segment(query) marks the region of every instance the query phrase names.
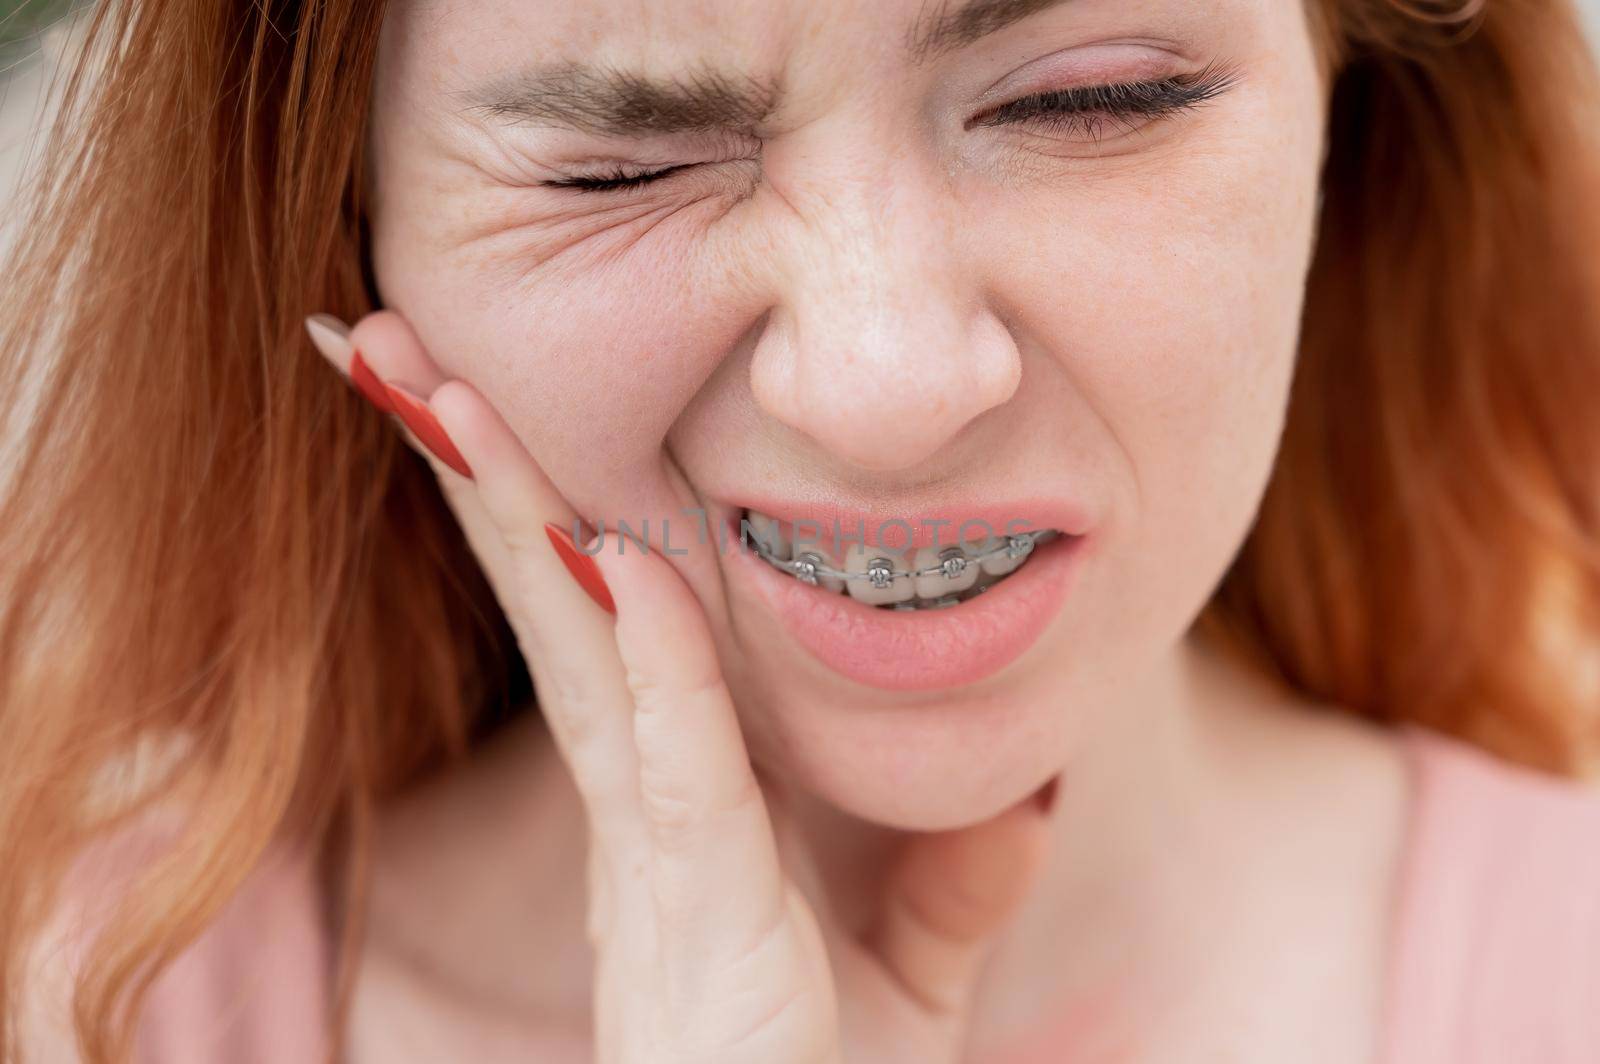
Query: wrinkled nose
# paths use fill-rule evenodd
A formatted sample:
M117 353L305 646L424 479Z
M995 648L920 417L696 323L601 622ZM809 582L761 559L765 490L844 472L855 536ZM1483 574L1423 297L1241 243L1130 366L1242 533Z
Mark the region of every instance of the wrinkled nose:
M939 181L907 176L903 159L881 158L868 170L839 168L809 175L804 189L783 186L786 210L775 245L776 297L766 328L752 353L752 392L764 410L840 459L869 470L886 471L915 467L933 457L970 422L1012 397L1020 380L1020 356L1009 330L989 306L958 229L956 201Z

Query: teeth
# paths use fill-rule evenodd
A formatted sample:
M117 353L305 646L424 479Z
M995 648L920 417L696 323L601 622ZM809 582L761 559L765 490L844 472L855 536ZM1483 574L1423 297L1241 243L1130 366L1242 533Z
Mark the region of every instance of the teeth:
M751 541L750 546L754 547L757 540L775 557L786 561L792 557L792 545L782 532L778 522L774 519L752 510L747 512L743 522L749 527L740 531Z
M1008 541L1006 537L989 536L974 543L964 544L970 556L991 553L979 563L983 572L992 576L1004 576L1016 570L1026 558L1026 553L1014 556L1008 551L995 549L1005 547Z
M913 581L905 576L909 571L904 551L852 543L847 550L844 567L847 572L867 575L869 579L851 579L846 590L854 598L869 605L883 605L908 602L915 596Z
M930 576L920 576L915 579L915 593L919 598L933 600L969 589L977 580L980 570L979 565L973 564L959 547L947 546L942 548L926 547L916 550L911 569L921 570L943 565L947 568L945 574Z
M819 567L838 568L830 557L818 549L805 549L796 554L793 560L798 563L807 563ZM804 581L824 590L834 593L842 592L845 588L845 582L840 578L818 572L810 579Z
M1053 530L1018 537L992 536L954 546L928 547L912 550L851 543L842 562L822 543L786 537L776 519L752 510L745 510L740 531L746 546L762 551L774 563L802 582L832 593L845 593L865 604L898 611L951 608L979 594L1020 567L1038 545L1050 542L1061 534ZM851 574L848 580L822 571L831 570Z

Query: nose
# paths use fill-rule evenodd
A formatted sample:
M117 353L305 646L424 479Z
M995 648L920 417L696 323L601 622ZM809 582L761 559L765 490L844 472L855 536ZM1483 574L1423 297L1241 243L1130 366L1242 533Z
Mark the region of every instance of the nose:
M971 256L963 248L956 200L937 180L908 175L904 154L885 153L870 166L816 168L817 153L810 154L805 184L775 186L785 205L775 259L777 298L751 356L753 395L764 410L838 458L867 470L890 471L915 467L931 458L970 422L1011 398L1020 382L1020 356L1010 331L989 306Z

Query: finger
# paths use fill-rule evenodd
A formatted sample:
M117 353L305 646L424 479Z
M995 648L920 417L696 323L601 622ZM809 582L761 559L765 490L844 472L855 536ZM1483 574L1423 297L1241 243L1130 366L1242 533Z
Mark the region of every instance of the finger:
M457 449L473 464L477 497L509 547L528 560L542 587L562 609L543 612L539 618L530 618L542 638L565 632L575 618L607 645L612 644L608 617L587 607L588 601L570 591L570 578L552 550L543 526L552 522L570 532L575 526L574 510L528 452L520 438L491 403L466 381L452 380L441 384L430 396L428 404Z
M446 496L491 581L526 658L544 716L583 797L601 848L614 856L619 849L642 848L636 827L637 781L625 681L607 622L570 582L543 533L545 522L572 524L572 511L495 409L464 381L447 381L406 320L395 311L377 311L349 330L333 315L312 315L306 326L316 345L365 394L373 390L387 403L404 402L409 423L424 425L425 447L408 433L409 442L432 464Z
M928 1011L939 1016L958 1016L965 1010L990 941L1009 921L1036 879L1048 846L1047 796L1035 795L983 824L953 831L913 836L887 875L881 916L866 941L905 990Z
M624 537L611 536L596 555L617 606L616 641L634 704L633 729L639 765L640 803L652 839L651 872L663 943L662 956L675 992L692 995L770 941L780 950L798 945L782 939L788 904L773 833L701 606L665 558ZM786 963L794 958L772 957L772 963Z
M570 529L574 523L573 511L498 412L474 387L455 379L438 386L427 404L475 475L466 488L495 530L506 555L502 580L508 586L502 604L533 672L540 705L587 806L596 832L607 849L638 848L638 775L630 715L631 698L607 615L584 593L562 562L544 529L550 522Z
M381 385L372 375L369 368L356 356L354 347L350 340L350 327L336 316L326 313L317 313L305 318L305 326L314 345L329 363L376 406L383 410L387 404Z
M393 422L409 446L426 459L440 477L448 497L451 493L451 478L443 476L443 469L469 474L445 445L441 458L439 441L425 424L429 415L419 410L441 375L400 316L391 311L381 311L365 316L353 329L331 313L314 313L304 321L308 333L320 353L379 411L395 416Z
M448 378L423 345L408 321L395 310L381 309L363 316L350 330L349 341L354 349L370 367L378 378L387 384L397 384L422 397L427 397Z
M409 431L413 448L420 440L423 452L438 473L440 465L461 477L471 479L472 471L448 434L439 424L429 402L434 392L447 378L405 319L394 310L379 310L365 316L351 329L349 339L354 349L353 368L366 363L381 384L389 406ZM453 491L452 478L441 475L441 484Z

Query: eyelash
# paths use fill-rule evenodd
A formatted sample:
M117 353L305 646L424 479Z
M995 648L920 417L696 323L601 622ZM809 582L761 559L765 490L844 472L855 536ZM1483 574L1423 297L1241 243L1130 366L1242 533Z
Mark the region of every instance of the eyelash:
M1155 81L1075 87L1035 94L1004 104L968 124L980 126L1033 124L1055 134L1076 132L1089 135L1098 142L1106 121L1124 122L1135 117L1152 121L1184 112L1223 93L1235 83L1236 72L1213 63L1197 72L1179 74ZM632 173L618 167L608 174L567 178L545 182L547 186L587 193L624 191L648 185L676 171L702 164L688 163L651 171Z
M1027 96L1001 106L969 124L981 126L1034 122L1053 133L1080 132L1097 139L1107 120L1125 121L1133 117L1154 120L1181 113L1217 96L1232 86L1238 77L1235 71L1213 63L1195 73L1185 73L1154 81L1075 87Z

